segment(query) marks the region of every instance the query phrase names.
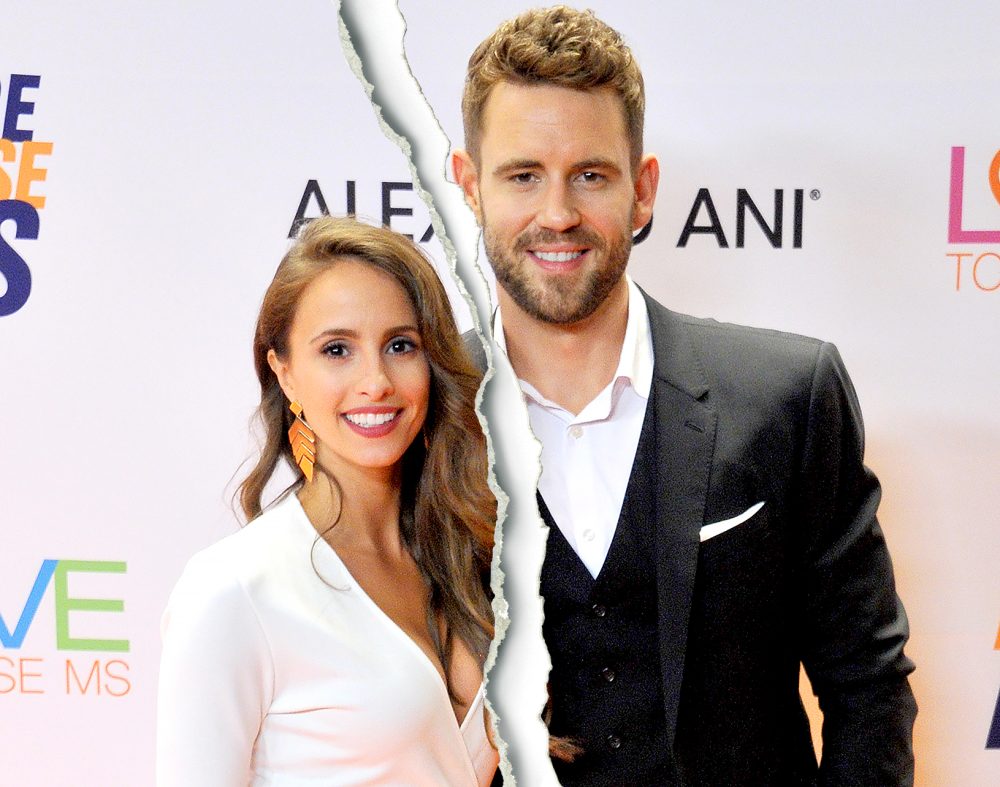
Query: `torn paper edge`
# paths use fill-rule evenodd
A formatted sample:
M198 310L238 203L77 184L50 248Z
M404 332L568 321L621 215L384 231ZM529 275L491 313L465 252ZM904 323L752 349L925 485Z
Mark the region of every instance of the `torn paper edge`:
M536 698L515 696L507 689L500 693L510 702L497 701L504 714L487 699L493 720L493 729L501 757L501 769L507 785L515 785L514 762L524 784L557 784L548 755L548 735L540 716L550 664L541 631L542 613L538 585L547 532L534 503L539 471L539 448L530 431L526 410L512 369L489 341L489 366L477 399L477 413L487 438L490 463L490 486L499 502L491 580L494 597L495 635L484 669L484 682L501 684L504 666L519 665L518 681L512 675L510 683L530 695L532 660L538 673ZM343 0L337 12L341 39L349 65L367 93L384 134L406 154L415 188L430 212L432 223L444 250L450 271L460 292L470 306L474 326L481 338L487 336L482 326L489 323L491 305L485 278L473 250L467 277L474 293L470 293L464 278L458 274L459 257L430 189L452 188L459 204L452 210L446 199L441 206L453 230L473 220L458 188L444 177L450 144L409 67L403 43L406 30L405 20L396 3L389 0L358 2ZM376 87L365 75L366 62L377 73L379 56L387 56L390 45L404 70L398 85L407 84L416 92L403 98L417 99L428 117L417 134L406 128L420 112L394 112L392 97L383 98L384 84L379 86L379 100L385 102L385 108L373 98ZM513 406L503 407L502 441L519 438L531 456L533 470L517 472L525 464L519 451L511 451L504 463L505 448L501 447L499 460L484 410L507 394ZM400 25L399 37L373 49L364 45L370 39L362 27L381 16L383 25L391 20ZM444 145L445 161L418 166L420 142L436 137ZM497 664L497 651L511 625L508 602L512 585L521 590L521 601L513 605L523 625L511 628L503 664ZM518 505L529 510L518 515L521 525L505 542L503 525L510 509ZM519 477L521 490L508 497L497 481L498 462L504 479ZM513 562L525 570L508 580L501 569L501 556L517 554ZM516 658L515 643L540 652L527 664ZM398 131L386 115L406 118ZM493 380L488 404L483 399L486 384ZM521 587L528 579L532 581L529 600ZM527 628L534 642L515 635ZM413 147L406 136L407 130L417 138ZM477 251L479 230L475 228L475 247ZM508 731L504 737L498 733L501 725ZM522 738L536 736L529 746ZM351 28L345 19L345 10L352 20ZM525 550L533 559L522 560ZM520 423L510 416L520 413ZM355 47L352 35L357 39L361 47ZM516 535L520 549L514 551Z

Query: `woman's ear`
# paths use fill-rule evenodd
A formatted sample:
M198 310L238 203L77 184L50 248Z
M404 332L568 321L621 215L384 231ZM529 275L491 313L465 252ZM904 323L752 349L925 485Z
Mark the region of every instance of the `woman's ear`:
M294 385L287 361L282 360L273 348L268 350L267 357L268 364L276 376L282 390L289 402L296 401L297 398L294 393Z

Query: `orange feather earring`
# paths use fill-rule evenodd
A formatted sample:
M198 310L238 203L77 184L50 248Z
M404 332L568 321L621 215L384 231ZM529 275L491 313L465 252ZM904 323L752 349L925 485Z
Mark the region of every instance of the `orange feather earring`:
M295 420L288 432L289 439L294 459L308 482L312 481L315 462L315 433L305 420L302 414L303 410L301 403L295 401L290 403L289 408L295 416Z

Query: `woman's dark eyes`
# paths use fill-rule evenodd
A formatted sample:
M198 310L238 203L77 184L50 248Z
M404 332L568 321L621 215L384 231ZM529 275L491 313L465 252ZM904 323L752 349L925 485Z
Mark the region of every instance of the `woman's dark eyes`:
M397 337L390 340L385 346L384 351L388 354L405 354L419 349L419 345L417 341L413 339L405 337ZM323 346L322 353L333 358L343 358L351 355L352 351L348 344L344 342L336 341Z
M413 351L418 348L416 342L411 339L403 337L398 337L391 340L386 347L387 351L394 354L399 354Z

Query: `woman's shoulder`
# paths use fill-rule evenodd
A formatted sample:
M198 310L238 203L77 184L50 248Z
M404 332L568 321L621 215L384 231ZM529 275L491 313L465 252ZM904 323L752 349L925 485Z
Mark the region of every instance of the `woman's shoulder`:
M312 529L295 495L288 494L238 531L196 553L188 560L177 586L191 586L200 593L212 591L217 593L240 586L245 589L264 581L289 560L294 560L302 555L309 547Z

